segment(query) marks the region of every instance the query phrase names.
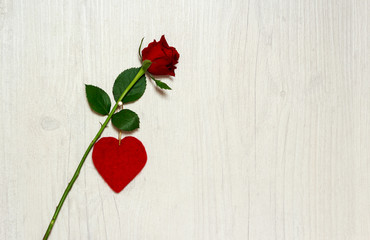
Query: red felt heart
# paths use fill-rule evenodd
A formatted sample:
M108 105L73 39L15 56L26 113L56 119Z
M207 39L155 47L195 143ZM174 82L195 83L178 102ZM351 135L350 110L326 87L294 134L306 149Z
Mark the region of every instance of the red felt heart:
M121 144L119 146L119 142L116 138L110 137L105 137L100 139L94 146L92 156L93 162L97 170L111 189L117 193L121 191L138 175L145 165L147 160L147 157L145 149L142 143L137 138L129 136L121 140Z

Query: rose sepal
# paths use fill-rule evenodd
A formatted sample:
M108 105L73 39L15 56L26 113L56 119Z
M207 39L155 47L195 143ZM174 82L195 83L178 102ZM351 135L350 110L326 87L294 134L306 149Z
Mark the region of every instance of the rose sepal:
M150 66L151 66L152 62L149 60L144 60L142 63L142 68L144 71L145 73Z

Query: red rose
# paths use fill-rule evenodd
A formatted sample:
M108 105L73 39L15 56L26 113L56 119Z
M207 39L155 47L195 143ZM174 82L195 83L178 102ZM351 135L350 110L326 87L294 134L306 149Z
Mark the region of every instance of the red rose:
M173 65L178 64L179 54L174 47L170 47L167 42L163 34L159 42L154 41L150 43L147 47L142 50L142 60L150 60L152 63L147 71L154 75L167 75L176 76L174 71L177 67Z

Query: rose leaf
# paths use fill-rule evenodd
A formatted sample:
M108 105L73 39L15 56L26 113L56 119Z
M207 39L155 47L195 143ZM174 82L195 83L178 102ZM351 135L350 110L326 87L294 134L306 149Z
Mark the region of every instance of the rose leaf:
M112 122L114 126L123 131L130 131L134 130L138 128L140 123L138 115L134 112L128 109L124 109L119 112L114 114L112 117Z
M92 110L99 114L104 115L108 115L110 111L111 106L111 102L109 97L107 93L103 90L98 87L91 85L85 85L86 96L89 104Z
M113 86L113 93L115 101L119 101L118 100L122 94L129 85L136 75L139 72L140 68L131 68L124 71L117 77ZM135 84L125 96L122 100L123 104L124 103L132 102L137 100L144 94L146 87L146 79L144 74Z

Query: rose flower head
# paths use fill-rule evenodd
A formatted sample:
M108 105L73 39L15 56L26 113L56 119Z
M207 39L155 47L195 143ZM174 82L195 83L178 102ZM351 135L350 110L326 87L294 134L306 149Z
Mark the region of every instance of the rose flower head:
M149 46L142 50L142 60L150 60L152 63L147 71L154 75L167 75L176 76L174 71L180 55L174 47L170 47L167 42L163 34L159 42L155 40L148 45Z

